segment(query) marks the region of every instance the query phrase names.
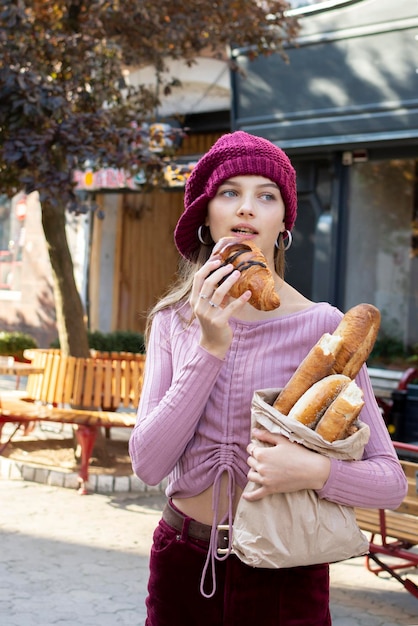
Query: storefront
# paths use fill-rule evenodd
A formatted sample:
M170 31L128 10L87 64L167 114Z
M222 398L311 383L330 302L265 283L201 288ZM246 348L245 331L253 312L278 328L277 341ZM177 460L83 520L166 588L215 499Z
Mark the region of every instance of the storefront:
M401 0L395 5L387 0L356 0L349 2L313 3L308 13L300 16L301 30L298 45L287 49L288 65L278 54L250 61L245 50L234 51L235 59L246 74L233 74L232 128L245 130L272 140L289 154L296 168L299 194L299 212L292 246L288 256L288 280L306 295L316 300L328 300L345 310L362 301L374 303L382 311L382 335L411 346L418 343L418 22L417 3L413 0Z

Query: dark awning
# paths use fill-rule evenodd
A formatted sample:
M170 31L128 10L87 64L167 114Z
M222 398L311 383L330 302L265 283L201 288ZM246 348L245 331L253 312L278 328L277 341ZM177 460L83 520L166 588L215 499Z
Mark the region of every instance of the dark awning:
M307 16L299 20L302 28L297 47L287 47L288 64L277 54L250 61L245 51L235 50L234 55L245 76L236 73L232 74L233 93L232 124L234 129L240 129L269 138L285 149L302 150L317 148L325 150L354 148L360 146L389 143L418 143L418 19L416 2L412 0L364 0L341 8Z

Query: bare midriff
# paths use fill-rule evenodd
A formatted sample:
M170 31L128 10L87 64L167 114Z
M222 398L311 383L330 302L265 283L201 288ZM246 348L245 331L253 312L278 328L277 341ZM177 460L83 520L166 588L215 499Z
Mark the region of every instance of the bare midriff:
M213 503L213 486L210 487L198 495L187 498L172 498L174 505L187 516L207 525L212 525L214 516ZM223 519L227 513L229 508L228 477L225 472L221 478L218 514L218 520ZM242 493L242 489L236 485L235 493L232 500L232 506L233 514L235 514L239 499Z

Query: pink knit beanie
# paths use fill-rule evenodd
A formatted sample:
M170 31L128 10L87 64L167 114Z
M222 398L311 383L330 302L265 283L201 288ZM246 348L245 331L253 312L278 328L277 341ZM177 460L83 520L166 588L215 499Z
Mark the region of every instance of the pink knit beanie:
M198 228L205 223L208 201L214 197L218 188L223 181L239 175L259 175L270 179L278 185L285 205L285 228L291 230L296 219L297 205L296 173L289 159L283 151L268 140L241 131L237 131L220 137L207 153L198 161L186 183L184 201L185 209L178 222L174 233L175 243L180 254L190 260L195 260L200 244L198 238Z

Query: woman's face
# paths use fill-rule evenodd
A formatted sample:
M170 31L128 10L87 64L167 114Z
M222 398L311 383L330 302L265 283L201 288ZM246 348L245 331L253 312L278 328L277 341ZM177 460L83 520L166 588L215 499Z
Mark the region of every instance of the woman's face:
M274 247L279 233L285 230L284 220L285 214L285 206L279 189L276 183L262 176L244 175L231 178L223 182L219 187L215 196L208 204L208 215L205 223L210 229L212 239L216 242L223 237L239 237L246 240L251 239L262 250L268 261L272 263L274 258Z

